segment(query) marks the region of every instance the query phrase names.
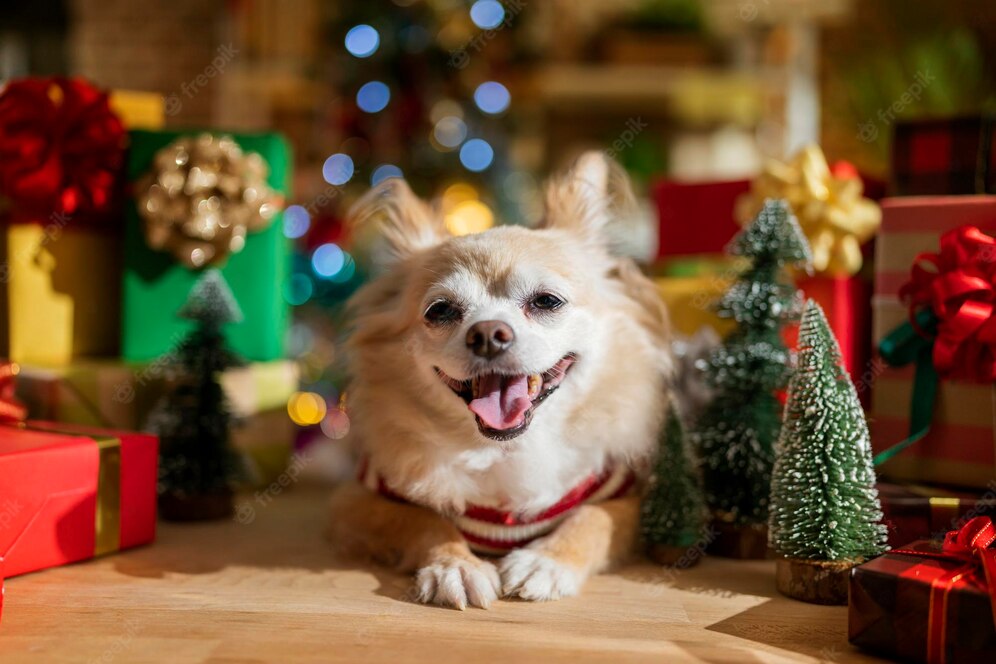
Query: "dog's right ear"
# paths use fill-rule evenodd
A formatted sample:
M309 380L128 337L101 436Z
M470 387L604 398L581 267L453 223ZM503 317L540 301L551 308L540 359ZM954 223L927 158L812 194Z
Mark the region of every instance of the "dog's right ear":
M440 217L423 201L414 194L407 183L402 178L388 178L373 188L354 205L349 214L349 223L355 232L359 244L369 246L372 259L379 268L387 267L440 243L449 235Z

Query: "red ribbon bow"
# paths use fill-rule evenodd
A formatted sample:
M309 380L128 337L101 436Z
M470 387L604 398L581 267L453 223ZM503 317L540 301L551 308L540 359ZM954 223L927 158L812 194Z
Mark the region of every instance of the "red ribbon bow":
M30 213L75 215L80 212L104 212L110 207L124 162L125 134L122 122L110 109L107 95L82 80L56 77L48 79L30 78L10 83L0 91L0 192L10 198L19 210Z
M996 240L973 226L964 226L944 233L940 239L940 253L920 253L914 260L910 279L900 290L900 297L910 306L910 318L916 328L915 317L921 308L929 307L938 319L937 335L933 347L933 363L940 376L983 383L996 381L996 261Z
M947 656L947 605L949 593L955 588L973 586L982 590L989 595L994 624L996 626L996 549L992 546L996 540L996 528L989 517L981 516L970 520L959 529L946 533L941 552L901 549L893 553L932 558L952 562L962 562L962 565L939 576L931 581L928 622L927 659L928 664L945 664Z
M8 362L0 362L0 424L18 422L22 421L26 418L27 412L26 408L15 396L15 377L19 371L18 365Z

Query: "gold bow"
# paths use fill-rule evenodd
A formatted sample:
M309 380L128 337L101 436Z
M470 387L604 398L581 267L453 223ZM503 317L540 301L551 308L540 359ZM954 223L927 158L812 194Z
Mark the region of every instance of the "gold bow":
M863 185L859 177L836 177L832 174L822 151L817 145L808 145L786 163L771 158L766 162L761 174L753 180L750 192L738 198L735 214L740 224L746 224L759 212L766 198L780 198L788 201L811 245L815 272L833 275L854 275L862 266L861 244L873 237L881 222L881 210L875 202L863 197Z
M243 153L239 145L229 136L204 135L179 138L155 153L152 171L138 182L138 211L143 220L146 241L152 249L168 251L191 269L223 263L228 255L243 250L247 233L261 231L270 225L283 203L283 197L267 185L268 165L258 153Z

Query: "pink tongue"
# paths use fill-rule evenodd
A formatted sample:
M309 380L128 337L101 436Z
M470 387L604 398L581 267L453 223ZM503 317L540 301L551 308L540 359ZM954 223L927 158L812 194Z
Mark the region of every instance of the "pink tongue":
M469 403L469 409L477 415L488 428L503 430L512 428L521 424L525 411L532 405L528 395L528 384L526 375L514 376L487 375L479 378L479 396Z

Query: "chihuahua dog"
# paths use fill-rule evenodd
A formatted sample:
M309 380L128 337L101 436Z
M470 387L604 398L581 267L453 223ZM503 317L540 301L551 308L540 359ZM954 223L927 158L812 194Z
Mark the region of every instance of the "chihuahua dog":
M547 185L545 216L537 228L507 226L468 236L450 237L439 216L399 179L386 180L360 200L353 216L357 232L374 236L381 273L357 293L351 303L354 325L349 343L352 380L348 403L352 426L362 448L360 481L339 487L332 498L332 538L339 547L415 573L414 595L419 601L464 609L467 605L485 608L499 597L548 600L577 594L586 578L626 556L638 539L638 499L626 491L656 445L666 406L667 378L671 368L668 318L653 285L630 260L611 255L606 229L633 198L623 170L600 153L585 153L566 174Z

